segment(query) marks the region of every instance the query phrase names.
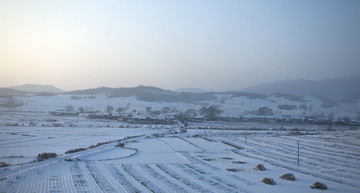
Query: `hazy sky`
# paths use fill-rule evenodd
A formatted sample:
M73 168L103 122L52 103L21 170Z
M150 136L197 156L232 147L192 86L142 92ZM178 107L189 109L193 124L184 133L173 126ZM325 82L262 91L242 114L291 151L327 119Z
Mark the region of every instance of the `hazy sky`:
M360 0L255 0L241 1L219 0L159 1L139 0L119 1L101 0L97 1L85 0L32 1L0 0L0 87L29 83L50 84L65 90L92 88L102 86L115 87L149 85L169 89L175 89L191 87L218 91L240 89L260 83L288 79L320 79L360 74Z

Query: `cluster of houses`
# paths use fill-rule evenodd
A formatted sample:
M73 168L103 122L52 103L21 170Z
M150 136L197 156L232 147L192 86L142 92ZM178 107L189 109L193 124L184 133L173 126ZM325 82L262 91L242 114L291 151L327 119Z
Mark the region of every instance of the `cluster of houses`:
M152 115L147 113L139 112L135 115L131 113L121 113L117 114L107 113L103 113L89 114L88 118L99 119L103 119L118 120L124 122L136 124L174 124L176 123L176 119L171 115Z
M235 117L218 117L210 119L204 116L185 116L181 114L171 113L165 113L155 114L148 112L139 111L135 113L134 112L126 113L128 112L116 113L109 113L97 111L90 112L85 112L82 114L86 114L88 118L95 119L116 120L129 123L136 124L175 124L179 121L184 122L195 122L200 123L206 121L215 121L238 122L258 122L281 123L304 124L338 125L360 126L360 121L349 119L320 119L312 116L300 117L298 118L287 115L275 116L271 116L255 115ZM60 110L56 111L48 112L54 116L78 116L81 114L76 111L69 111Z

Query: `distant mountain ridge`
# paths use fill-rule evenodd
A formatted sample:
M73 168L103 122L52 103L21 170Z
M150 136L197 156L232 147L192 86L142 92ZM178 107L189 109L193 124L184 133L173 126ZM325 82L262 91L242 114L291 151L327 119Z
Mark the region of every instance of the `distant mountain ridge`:
M182 102L189 103L213 100L217 99L217 94L230 94L234 97L242 97L266 99L270 96L281 97L291 100L302 101L304 96L311 95L326 102L358 102L360 99L360 75L355 76L320 80L287 80L270 83L266 83L244 89L241 91L217 92L206 92L200 89L183 89L176 91L167 90L150 86L126 87L114 88L104 87L66 92L50 85L36 85L30 84L5 88L0 88L0 95L13 95L15 96L26 95L26 93L50 93L54 94L61 93L75 95L89 95L104 94L110 98L135 96L139 100L151 102Z
M78 95L89 95L104 94L111 98L120 97L126 97L135 96L139 100L151 102L181 102L188 103L205 101L217 99L217 94L223 94L230 95L233 97L246 97L256 99L265 99L268 97L261 94L245 92L236 91L220 92L204 92L200 93L186 92L180 92L172 91L150 86L139 86L137 87L126 87L114 88L104 87L66 92L65 94Z
M51 85L47 85L29 84L25 84L23 85L15 86L11 86L8 88L12 89L25 92L38 93L43 93L41 92L50 93L61 93L65 92L65 91L55 87Z
M314 95L320 96L331 100L335 102L355 102L360 100L360 74L355 76L338 78L319 80L289 80L279 81L271 83L266 83L244 89L242 90L245 92L251 92L269 95L276 93L283 93L297 96Z
M159 101L166 102L192 102L217 99L214 95L210 93L192 93L182 92L180 93L155 87L149 86L137 86L139 87L134 87L126 88L128 87L114 88L102 87L98 88L81 90L66 92L66 94L81 95L85 95L98 94L102 93L112 98L119 97L126 97L135 96L139 100L151 102Z

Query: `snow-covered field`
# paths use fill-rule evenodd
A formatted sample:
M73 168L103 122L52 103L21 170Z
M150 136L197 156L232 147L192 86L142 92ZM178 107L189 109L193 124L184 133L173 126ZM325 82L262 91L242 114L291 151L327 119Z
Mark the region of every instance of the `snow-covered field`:
M88 150L64 155L44 161L31 163L3 168L0 174L0 191L5 192L319 192L319 190L310 189L309 185L317 181L324 183L328 186L327 192L359 192L360 162L359 130L348 130L339 132L329 132L316 135L288 135L248 136L245 144L244 136L227 134L219 135L214 133L196 137L186 134L171 134L160 137L149 134L126 140L124 147L116 147L116 142L110 143ZM295 174L296 181L289 181L278 178L285 173ZM266 177L274 179L276 185L268 185L258 182ZM297 167L297 141L300 141L300 165ZM253 168L258 164L263 164L267 170L261 172Z
M111 99L104 98L72 100L67 96L58 96L54 97L25 97L25 105L14 110L0 109L0 161L11 165L0 168L0 192L287 192L360 192L360 130L356 127L305 125L254 123L228 123L220 122L190 123L186 133L180 133L181 124L167 125L145 125L131 124L114 120L104 120L90 119L84 116L72 117L63 117L51 116L46 112L65 108L64 105L72 105L76 108L82 107L94 110L104 110L108 104L118 108L131 103L129 111L142 111L148 106L157 109L168 106L184 110L190 108L199 109L203 104L152 103L138 101L132 97ZM268 106L275 109L279 104L292 102L277 98L277 102L253 100L242 98L229 98L222 105L225 114L240 115L246 111L254 110L262 106ZM356 116L358 104L351 106L341 105L337 107L337 116ZM44 161L34 161L38 153L53 152L59 155ZM336 109L321 108L319 102L310 100L307 102L313 104L313 111L327 113ZM327 185L327 190L310 189L310 185L317 181ZM295 181L282 180L278 177L290 172L296 177ZM276 185L270 185L260 182L264 178L272 178ZM78 148L88 148L83 151L68 154L64 152ZM263 164L267 170L262 171L254 169L259 164ZM299 109L288 114L302 115ZM299 145L299 167L298 164L298 143ZM107 142L95 147L95 144ZM125 145L118 146L119 141Z
M239 117L240 116L252 116L251 112L256 110L261 107L267 107L273 110L274 116L279 117L284 115L296 118L307 116L324 116L321 118L326 118L332 113L335 119L339 117L348 116L353 119L360 117L360 101L356 103L341 103L337 105L326 108L322 106L324 102L312 96L304 97L303 101L291 100L281 97L269 97L264 99L260 98L250 98L245 96L235 97L226 94L218 95L216 100L208 101L202 101L195 103L179 103L157 102L149 102L137 100L134 96L129 97L109 98L101 93L97 95L92 95L95 99L90 98L90 95L79 96L84 98L73 100L71 95L41 96L15 97L20 101L24 102L24 105L16 108L15 111L36 112L44 112L60 110L64 110L66 106L73 106L75 110L81 107L87 110L92 110L105 111L108 106L113 106L115 111L119 107L127 107L129 112L136 110L137 111L145 111L146 107L152 107L152 110L160 110L164 107L176 108L179 111L184 111L188 109L193 109L197 110L204 106L207 106L213 104L219 105L223 111L223 116ZM287 105L296 106L296 109L290 110L279 109L278 105ZM306 107L306 109L300 108L300 104ZM0 110L9 110L5 108L0 107ZM0 98L0 104L4 99Z

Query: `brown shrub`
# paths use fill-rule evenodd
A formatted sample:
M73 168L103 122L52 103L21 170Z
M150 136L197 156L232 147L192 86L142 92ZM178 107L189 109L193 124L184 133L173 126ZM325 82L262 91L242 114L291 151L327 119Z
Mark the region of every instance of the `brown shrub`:
M275 181L271 178L265 178L261 181L259 181L269 185L275 185Z
M311 188L316 189L326 190L327 188L327 187L324 183L316 182L314 184L310 185Z
M65 154L69 154L81 151L87 150L87 148L75 148L77 149L72 149L65 152Z
M124 147L125 144L122 142L117 142L119 143L115 146L118 147Z
M265 166L262 164L258 164L254 169L262 171L266 170Z
M38 154L37 159L38 161L42 161L47 159L57 157L57 154L55 153L43 152L45 153Z
M285 174L279 177L280 178L286 180L295 181L295 179L296 179L294 175L290 173L286 173L288 174Z
M10 165L4 162L0 162L0 167L6 167Z
M90 144L89 149L92 149L100 146L106 144L110 142L100 142L95 145L91 145Z

